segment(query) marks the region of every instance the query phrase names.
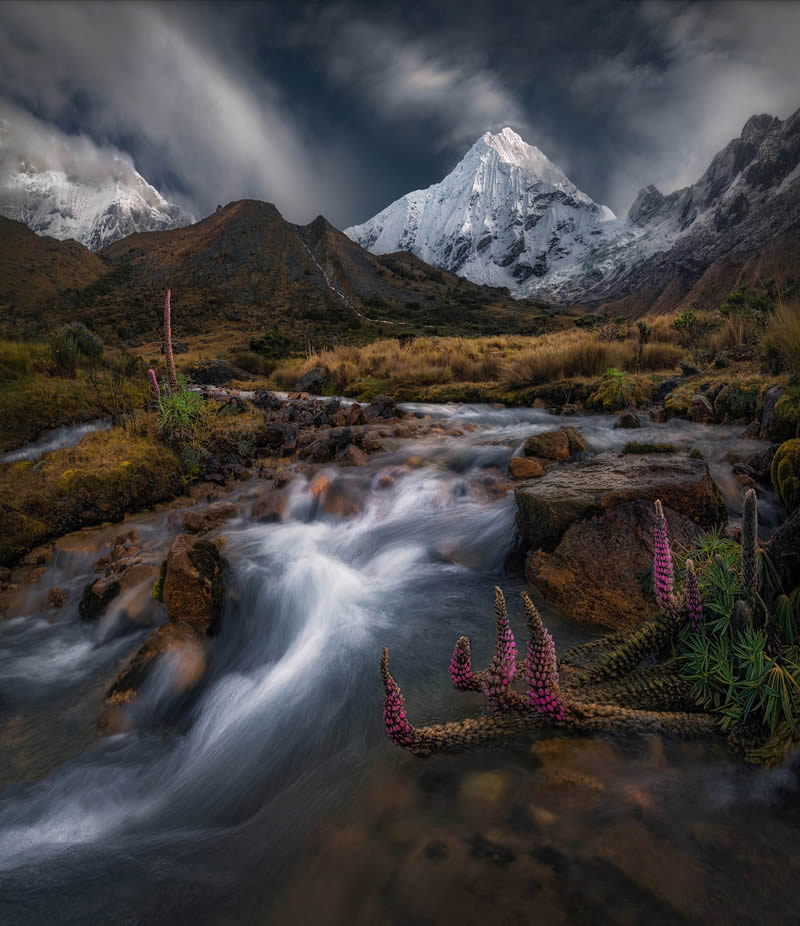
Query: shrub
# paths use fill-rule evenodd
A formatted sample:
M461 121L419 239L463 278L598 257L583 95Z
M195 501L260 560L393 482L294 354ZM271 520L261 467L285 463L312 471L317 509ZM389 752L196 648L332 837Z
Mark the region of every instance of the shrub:
M673 320L672 325L678 334L681 344L696 356L701 348L701 340L711 329L710 323L706 320L702 319L690 310L685 310Z
M206 403L202 395L185 388L181 388L169 395L163 394L159 404L157 422L158 435L168 445L176 448L195 443L207 424L208 418Z
M292 347L292 343L289 338L278 331L270 329L259 338L252 339L249 343L249 347L251 351L266 358L278 359L287 355Z
M98 363L103 353L103 342L82 323L73 323L57 329L50 334L48 341L52 369L55 374L68 378L75 378L78 366L81 361L90 366Z

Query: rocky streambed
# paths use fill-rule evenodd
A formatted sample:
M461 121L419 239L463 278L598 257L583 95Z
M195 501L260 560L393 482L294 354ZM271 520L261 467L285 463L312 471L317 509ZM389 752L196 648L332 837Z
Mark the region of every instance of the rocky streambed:
M630 437L608 416L574 416L575 434L546 438L560 423L545 411L468 406L358 407L261 396L268 455L249 470L221 457L220 477L195 485L192 496L111 525L82 530L35 551L5 579L0 640L0 916L4 922L268 922L272 923L527 922L532 903L546 922L731 922L731 899L752 882L754 902L737 901L737 914L760 916L780 919L794 908L794 880L787 863L794 840L792 774L741 770L717 744L679 744L653 737L607 742L602 737L529 739L423 762L389 747L382 731L378 654L388 644L410 704L434 720L463 716L465 698L442 685L454 638L468 632L482 664L492 647L492 586L502 584L510 601L531 579L552 603L536 595L559 650L589 638L616 621L633 589L633 549L648 542L647 510L654 494L663 498L675 535L690 540L699 528L739 514L743 484L733 467L766 452L767 444L731 428L687 422L654 423L636 432L636 440L675 444L676 453L619 455ZM780 518L767 483L759 483L764 535ZM515 479L513 459L536 463L542 475ZM626 623L639 617L639 605L623 613Z

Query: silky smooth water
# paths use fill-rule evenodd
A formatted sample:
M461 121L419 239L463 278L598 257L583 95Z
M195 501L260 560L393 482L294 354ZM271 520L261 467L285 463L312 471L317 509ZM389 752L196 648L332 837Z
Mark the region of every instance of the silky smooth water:
M327 474L361 509L349 518L325 513L304 478L291 483L288 513L282 524L257 524L246 515L255 482L236 489L241 515L225 526L224 554L231 566L220 634L213 640L205 681L192 694L176 696L170 678L180 667L164 659L132 707L133 731L97 740L94 729L105 689L121 662L147 635L116 620L114 609L95 627L78 620L77 603L95 562L121 528L93 531L87 547L62 548L26 601L25 614L0 625L0 923L322 923L701 922L749 922L746 902L734 919L716 918L726 898L698 909L705 881L722 896L748 874L770 891L773 913L788 901L793 859L769 867L792 843L793 773L741 770L718 744L677 744L652 737L618 741L557 737L531 750L531 738L422 761L391 747L382 731L379 655L389 645L393 673L405 692L412 720L422 723L453 719L480 709L480 697L452 691L446 669L456 636L470 634L477 665L488 661L493 641L493 585L501 584L512 604L513 626L521 632L517 595L525 583L503 569L514 539L514 497L493 492L485 474L503 470L524 436L559 424L545 412L470 406L409 406L410 411L472 422L478 428L459 437L405 441L358 469L327 468ZM734 514L740 501L726 458L736 431L679 422L620 433L606 415L572 418L594 449L612 449L632 437L701 447L725 488ZM157 561L178 529L167 513L130 518L146 555ZM543 615L561 649L591 633L543 606ZM61 618L53 621L41 598L55 584L70 596Z

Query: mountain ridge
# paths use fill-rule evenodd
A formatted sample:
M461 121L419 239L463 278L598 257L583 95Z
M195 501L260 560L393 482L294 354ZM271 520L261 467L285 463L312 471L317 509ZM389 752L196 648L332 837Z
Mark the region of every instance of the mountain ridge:
M345 233L376 253L401 247L477 282L506 283L514 296L542 299L555 305L598 304L623 300L638 291L668 287L685 294L708 267L737 252L750 253L773 240L800 232L800 109L785 120L764 113L750 117L739 135L714 156L704 174L693 184L665 195L652 184L641 189L623 221L579 191L557 166L509 129L483 135L444 179L425 190L408 193L362 224L345 229ZM486 158L475 156L488 142L507 167L514 184L486 185L480 172ZM425 210L433 208L445 219L425 226ZM550 185L535 173L539 164L548 164Z

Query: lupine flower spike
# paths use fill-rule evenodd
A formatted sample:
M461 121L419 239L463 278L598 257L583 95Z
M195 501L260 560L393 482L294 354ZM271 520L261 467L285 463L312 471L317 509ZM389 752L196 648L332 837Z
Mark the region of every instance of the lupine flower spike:
M148 372L150 378L154 393L156 401L160 401L160 389L156 375L155 371L153 369L149 369Z
M474 690L478 687L473 674L471 660L471 646L469 638L461 635L457 641L451 660L449 669L450 677L454 687L459 690Z
M384 647L381 660L381 673L385 689L384 714L384 722L387 735L393 743L404 748L414 751L417 737L414 729L407 720L404 699L401 690L389 672L388 649Z
M686 574L684 588L685 598L687 610L691 626L696 631L700 630L703 625L703 611L698 581L693 562L690 558L686 560Z
M561 697L554 643L551 634L544 626L538 611L527 593L523 592L521 596L526 614L529 635L526 670L528 688L527 695L529 705L539 713L546 715L550 720L558 724L565 723L565 709Z
M177 378L173 353L171 331L171 309L170 304L171 290L167 290L164 311L164 348L169 388L173 392L177 392Z
M516 669L516 645L508 620L505 598L500 588L495 587L496 638L495 654L485 674L483 693L493 707L497 707L503 699L514 677Z
M656 601L663 612L672 613L674 609L674 601L673 596L674 580L673 565L668 536L667 523L660 500L656 500L655 504L656 512L656 521L654 529L654 586Z
M749 489L745 492L741 542L743 582L748 599L752 601L758 590L758 544L757 503L756 494L753 489Z

